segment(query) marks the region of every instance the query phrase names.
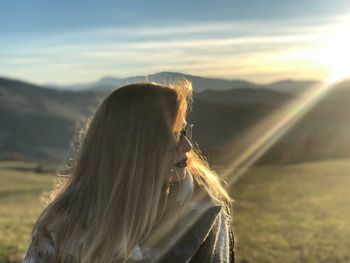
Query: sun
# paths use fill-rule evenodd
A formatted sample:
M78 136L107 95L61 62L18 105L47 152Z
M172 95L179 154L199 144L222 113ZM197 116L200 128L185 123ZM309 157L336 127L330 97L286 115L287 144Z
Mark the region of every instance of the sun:
M318 59L325 69L328 75L326 79L329 84L332 84L342 80L350 77L350 17L341 19L340 23L335 26L325 35L324 44L320 48L317 53L319 57Z

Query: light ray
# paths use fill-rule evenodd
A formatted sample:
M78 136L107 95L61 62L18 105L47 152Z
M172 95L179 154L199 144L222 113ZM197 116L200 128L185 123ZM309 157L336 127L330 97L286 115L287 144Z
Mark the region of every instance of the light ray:
M267 117L247 132L244 139L250 138L251 144L238 156L233 156L231 163L222 173L222 176L228 180L230 186L232 186L251 166L256 160L270 148L289 130L327 94L330 90L331 86L323 84L319 84L311 88L301 96L289 103L279 111ZM189 213L189 206L184 214L183 219L187 220L186 226L173 236L170 243L163 245L161 252L161 256L156 262L161 261L162 256L166 254L179 239L195 224L197 219L206 211L205 206L195 217L189 218L185 218ZM202 192L195 196L195 200L199 201L204 199L206 197ZM158 233L167 233L172 226L165 224L163 230ZM162 239L162 235L152 237L152 240L155 244Z
M324 84L318 84L302 95L286 105L282 109L263 120L247 132L245 133L244 137L235 141L251 141L252 143L247 145L246 150L242 152L239 156L233 158L232 164L223 171L222 176L229 179L229 185L233 185L255 161L265 153L269 149L288 131L311 109L329 92L331 86L328 86Z

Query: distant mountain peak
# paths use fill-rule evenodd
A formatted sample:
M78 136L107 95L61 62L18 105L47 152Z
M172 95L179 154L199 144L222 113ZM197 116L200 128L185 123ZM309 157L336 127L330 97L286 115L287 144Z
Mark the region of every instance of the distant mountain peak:
M294 94L303 92L314 85L321 83L317 80L303 80L285 79L270 83L271 84L258 84L241 79L224 79L213 77L205 77L187 74L179 72L163 71L142 76L120 77L116 77L109 75L101 78L93 83L77 84L60 87L64 89L81 90L85 90L89 89L105 91L116 89L125 85L137 82L146 81L157 82L155 83L165 84L179 80L187 79L192 82L194 92L202 92L209 89L218 91L222 91L241 88L244 89L257 89L262 88L281 92L292 93ZM51 85L51 87L58 88L58 85Z
M280 80L270 83L272 84L267 84L270 85L287 84L294 84L298 83L301 84L299 83L308 84L313 84L320 83L320 81L313 79L300 80L290 79L284 79Z
M119 80L121 79L116 77L110 76L106 76L101 78L97 81L114 81Z

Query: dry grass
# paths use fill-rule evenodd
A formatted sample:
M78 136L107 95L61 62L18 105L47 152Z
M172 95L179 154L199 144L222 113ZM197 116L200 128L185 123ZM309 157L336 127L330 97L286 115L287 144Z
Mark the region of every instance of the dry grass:
M236 201L234 207L235 217L233 226L237 242L236 250L238 262L321 262L350 262L350 194L349 190L350 180L350 160L340 160L336 161L328 161L278 167L263 167L251 169L231 190L232 195Z
M35 164L30 163L8 162L4 162L0 164L0 262L20 262L27 247L30 239L30 233L33 225L37 217L45 205L44 196L54 186L54 175L51 173L36 174L33 170L36 168Z
M350 160L337 160L294 165L279 167L270 166L253 168L232 187L231 192L233 197L236 201L234 205L234 229L236 240L236 254L237 262L331 262L350 262L350 195L348 191L350 183ZM8 163L0 163L0 262L20 262L29 242L32 226L45 204L42 199L43 194L51 189L54 183L54 177L52 173L36 174L33 170L36 164L26 163Z

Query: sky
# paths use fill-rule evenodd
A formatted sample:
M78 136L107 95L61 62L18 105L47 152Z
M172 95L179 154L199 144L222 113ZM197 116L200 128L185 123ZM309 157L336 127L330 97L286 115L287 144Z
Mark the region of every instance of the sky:
M317 79L331 82L337 81L350 75L350 13L350 2L337 0L330 1L318 0L286 0L194 1L153 1L100 1L82 0L66 1L23 0L11 1L0 0L0 76L19 79L39 84L51 83L64 85L91 82L106 76L121 77L150 74L163 71L172 71L207 77L216 77L228 79L243 79L259 83L266 83L284 79Z

